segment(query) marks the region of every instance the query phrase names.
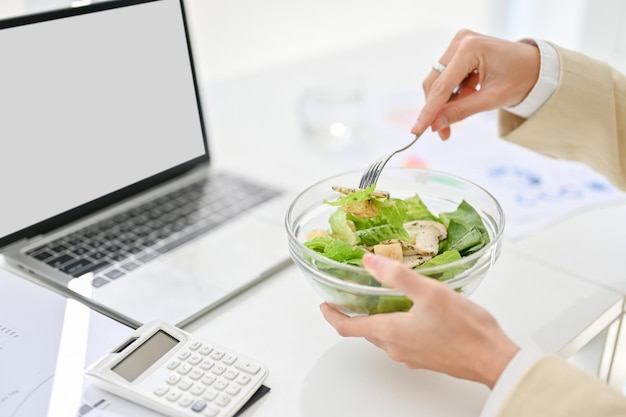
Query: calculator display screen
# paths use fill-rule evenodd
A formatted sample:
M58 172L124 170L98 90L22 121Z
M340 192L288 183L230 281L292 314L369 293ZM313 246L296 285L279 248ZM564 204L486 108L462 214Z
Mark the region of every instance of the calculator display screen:
M116 373L131 383L147 369L164 355L177 345L179 341L164 331L159 330L142 344L121 361L112 367L112 371Z

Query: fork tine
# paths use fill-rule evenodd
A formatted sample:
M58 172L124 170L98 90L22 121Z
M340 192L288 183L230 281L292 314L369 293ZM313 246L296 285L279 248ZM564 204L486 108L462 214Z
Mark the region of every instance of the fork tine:
M384 158L386 159L381 159L370 165L366 172L362 177L359 186L359 188L363 189L368 187L375 183L380 175L383 166L388 158Z
M381 163L381 161L380 160L371 166L371 169L368 176L367 183L367 187L371 186L376 180L376 179L379 174L378 174Z
M359 188L362 189L367 188L367 181L369 174L369 168L366 172L362 177L359 184Z
M377 162L371 164L368 168L366 172L363 176L360 183L359 188L363 189L368 187L372 184L371 180L376 170L379 163L379 161L375 161Z
M364 189L367 188L368 184L368 180L370 175L371 175L371 165L363 175L360 181L359 186L360 189Z
M369 185L371 185L377 182L379 177L386 162L386 159L382 159L384 160L379 160L375 167L369 180Z

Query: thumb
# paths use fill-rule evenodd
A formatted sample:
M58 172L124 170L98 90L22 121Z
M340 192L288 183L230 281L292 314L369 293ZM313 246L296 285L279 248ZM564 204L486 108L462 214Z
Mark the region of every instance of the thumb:
M437 281L421 275L410 269L400 262L389 258L371 253L367 253L362 257L363 264L367 271L382 284L400 291L411 299L415 300L427 292L429 292L433 285L438 285Z

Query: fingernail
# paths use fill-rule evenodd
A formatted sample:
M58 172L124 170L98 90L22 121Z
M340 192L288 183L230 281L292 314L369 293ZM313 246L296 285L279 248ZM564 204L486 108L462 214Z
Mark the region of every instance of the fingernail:
M418 128L420 127L422 123L420 118L418 118L415 122L411 129L411 133L414 134L414 135L419 133L420 131Z
M362 259L363 263L369 267L376 269L380 267L384 261L384 257L380 256L378 256L370 252L368 252L364 254Z
M449 122L446 116L445 115L441 115L436 119L435 120L431 126L432 126L432 130L433 132L438 131L449 126Z

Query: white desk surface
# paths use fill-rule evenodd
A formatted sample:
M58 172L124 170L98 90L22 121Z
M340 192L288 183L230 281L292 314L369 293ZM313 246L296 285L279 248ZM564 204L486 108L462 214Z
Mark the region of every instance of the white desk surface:
M617 291L626 295L626 275L624 267L624 251L626 247L626 202L617 204L581 213L573 217L564 219L541 231L535 233L523 240L511 246L511 250L535 260L536 262L549 264L582 279L599 284Z

